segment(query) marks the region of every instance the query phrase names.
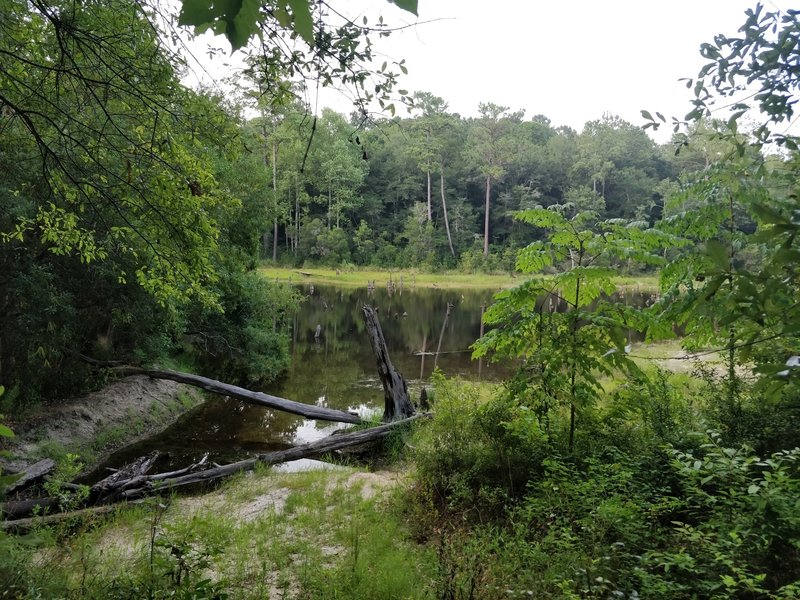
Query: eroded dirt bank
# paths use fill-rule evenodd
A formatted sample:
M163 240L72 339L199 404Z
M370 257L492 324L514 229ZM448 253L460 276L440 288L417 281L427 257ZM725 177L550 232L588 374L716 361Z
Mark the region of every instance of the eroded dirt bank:
M152 379L145 376L133 376L120 379L93 393L53 405L42 406L38 412L23 422L14 425L16 436L10 443L11 456L3 461L4 470L18 471L44 457L58 458L68 452L78 454L87 469L95 465L106 455L130 443L163 430L179 416L202 401L202 395L198 390L170 381Z

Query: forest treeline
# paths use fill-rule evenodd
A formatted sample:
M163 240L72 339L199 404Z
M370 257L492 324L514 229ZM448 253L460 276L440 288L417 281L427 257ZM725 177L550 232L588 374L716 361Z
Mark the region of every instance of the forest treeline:
M353 113L349 118L327 109L316 120L308 116L308 108L296 105L253 118L243 126L259 139L272 183L264 198L275 227L264 236L263 257L291 264L359 265L432 269L513 270L516 251L535 239L535 234L514 220L514 213L531 208L559 205L570 211L593 211L599 220L623 219L654 224L663 216L665 200L677 189L681 175L706 168L726 152L725 144L714 140L714 122L703 123L692 133L701 141L678 152L685 136L659 146L640 127L610 114L585 124L581 132L554 124L544 115L531 116L490 102L479 104L479 117L466 118L448 111L446 100L427 92L415 92L409 116L374 120Z

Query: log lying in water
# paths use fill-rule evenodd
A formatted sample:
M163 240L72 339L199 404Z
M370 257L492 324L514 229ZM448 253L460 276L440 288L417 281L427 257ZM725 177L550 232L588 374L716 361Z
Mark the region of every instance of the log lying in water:
M376 427L339 435L333 435L317 441L293 447L288 449L261 454L253 458L192 473L166 479L159 479L159 475L150 476L149 481L141 487L127 490L120 495L125 499L134 499L188 485L213 481L241 472L253 470L258 465L273 465L308 457L317 456L345 448L384 438L395 428L425 415L420 414L415 416Z
M101 504L127 500L133 500L170 491L179 487L215 481L237 473L253 470L258 464L271 465L314 456L380 439L387 436L393 429L428 414L422 413L410 418L371 428L343 434L329 436L321 440L283 450L266 453L243 461L192 472L192 468L198 465L177 471L150 475L137 475L129 479L118 480L114 482L114 494L97 495L90 492L89 497ZM50 497L17 502L6 502L0 506L0 512L8 519L19 519L28 516L36 510L53 509L58 508L58 499ZM13 531L15 521L9 521L3 527Z
M152 378L170 380L190 385L218 394L232 397L250 403L302 416L311 419L357 424L362 421L359 416L348 412L306 404L260 392L257 392L194 374L165 370L151 370L134 367L122 367L114 370L129 375L145 375Z
M406 380L400 372L396 370L390 359L387 347L376 312L372 307L364 305L362 310L367 330L376 360L380 379L384 389L385 409L383 419L387 421L406 418L414 414L415 410L409 398Z

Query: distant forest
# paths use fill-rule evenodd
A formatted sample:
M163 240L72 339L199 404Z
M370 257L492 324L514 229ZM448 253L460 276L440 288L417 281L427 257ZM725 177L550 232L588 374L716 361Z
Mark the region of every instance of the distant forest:
M372 121L354 114L349 119L326 108L316 122L299 107L264 114L246 123L254 144L261 144L271 183L264 195L273 226L263 237L262 256L289 264L366 265L381 267L461 268L471 270L512 270L517 250L536 238L536 231L514 219L515 211L558 205L567 212L593 211L599 220L618 219L653 224L663 216L665 200L678 190L681 174L701 170L717 158L721 142L714 142L714 123L697 126L693 135L704 137L704 142L684 147L685 135L659 146L639 127L611 114L585 124L581 133L565 126L555 127L545 115L527 116L492 103L480 104L480 117L468 119L449 112L446 100L419 91L410 117Z

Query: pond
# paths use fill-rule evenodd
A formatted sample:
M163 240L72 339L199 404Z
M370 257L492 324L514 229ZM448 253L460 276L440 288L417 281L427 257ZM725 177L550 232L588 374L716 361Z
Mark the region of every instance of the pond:
M507 368L472 360L469 346L480 336L482 311L491 301L494 290L415 289L411 288L342 289L333 287L308 285L298 288L305 297L294 316L291 346L291 367L281 380L263 388L264 392L305 403L365 413L383 409L383 393L360 309L365 303L377 308L393 364L407 378L410 396L415 400L437 366L445 375L476 379L498 380L508 374ZM186 466L208 452L211 460L222 463L318 439L343 425L314 421L216 396L187 414L164 432L115 453L103 467L121 465L156 449L164 455L155 469L162 470Z

